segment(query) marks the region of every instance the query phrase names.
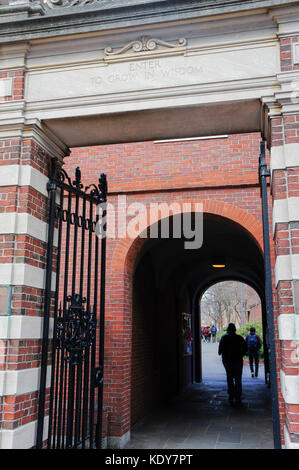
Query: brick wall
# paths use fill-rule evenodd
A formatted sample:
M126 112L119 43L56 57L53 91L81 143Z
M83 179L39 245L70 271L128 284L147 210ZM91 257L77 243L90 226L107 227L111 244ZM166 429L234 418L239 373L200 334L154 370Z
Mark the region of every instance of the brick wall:
M261 209L260 190L258 184L258 161L260 146L260 133L231 135L227 138L164 143L144 142L72 149L71 155L65 160L65 168L70 175L74 174L75 167L80 165L84 184L96 182L101 172L107 173L109 193L109 202L117 204L118 195L126 195L128 205L132 202L140 202L149 207L151 202L206 201L207 209L233 219L246 226L246 217L253 217L252 222L248 222L248 230L261 242ZM142 377L141 366L144 357L148 357L147 346L142 349L142 341L132 344L132 328L140 328L134 319L132 324L132 267L143 241L137 239L136 243L117 239L109 240L107 259L107 280L105 366L105 389L104 396L108 414L108 428L111 435L120 436L130 429L130 404L134 396L133 420L137 419L144 404L148 402L148 392L144 391L149 375ZM131 347L136 354L133 360L136 367L131 366ZM124 261L128 267L127 271L122 268ZM117 380L115 376L116 363L118 373ZM274 249L271 257L274 262ZM133 307L133 314L135 319L136 313ZM119 388L120 381L124 387Z
M299 64L294 64L294 58L293 56L294 52L293 45L297 43L298 41L298 37L290 36L292 37L284 37L280 39L280 57L281 71L285 72L295 70L299 70Z

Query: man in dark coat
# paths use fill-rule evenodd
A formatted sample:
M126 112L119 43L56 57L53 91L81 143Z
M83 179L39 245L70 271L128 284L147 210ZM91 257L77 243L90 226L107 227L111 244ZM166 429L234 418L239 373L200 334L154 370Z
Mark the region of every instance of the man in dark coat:
M222 361L226 371L229 400L232 403L235 398L237 403L241 403L242 389L243 356L247 353L247 346L246 342L242 336L236 334L236 328L234 324L230 323L227 328L227 333L223 335L219 343L218 354L222 356Z

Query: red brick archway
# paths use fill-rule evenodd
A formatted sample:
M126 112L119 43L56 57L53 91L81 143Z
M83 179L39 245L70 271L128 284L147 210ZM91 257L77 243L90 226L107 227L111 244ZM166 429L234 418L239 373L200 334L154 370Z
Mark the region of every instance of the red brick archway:
M107 292L105 356L106 360L104 399L108 409L109 419L108 435L118 437L124 436L130 429L131 369L131 359L132 303L134 262L138 253L146 239L137 237L135 239L125 238L113 243L114 247L108 261L107 272ZM231 204L216 200L199 200L183 199L178 201L182 213L184 209L184 204L191 204L192 209L195 203L202 203L203 211L206 214L221 216L242 226L254 240L261 251L263 238L262 225L258 219L244 210ZM163 217L159 217L155 222L159 221ZM141 227L140 234L145 227Z

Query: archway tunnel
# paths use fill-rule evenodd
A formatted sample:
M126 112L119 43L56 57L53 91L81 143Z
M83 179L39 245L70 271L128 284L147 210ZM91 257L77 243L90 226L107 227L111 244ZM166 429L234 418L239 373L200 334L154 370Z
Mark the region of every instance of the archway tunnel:
M134 269L133 288L132 347L131 418L132 426L157 407L184 391L189 384L200 382L202 377L201 370L200 299L205 290L210 286L220 281L234 280L243 282L254 288L261 300L263 329L265 334L267 329L264 294L264 264L262 251L257 241L248 230L238 223L226 217L205 212L202 219L202 244L200 248L186 250L186 237L176 238L174 227L183 222L178 215L168 218L170 230L168 239L161 236L161 221L158 225L158 237L147 239L136 257ZM191 331L192 340L187 347L184 338L187 326ZM189 222L196 228L196 214L192 213ZM268 359L265 347L265 372L268 373ZM212 266L219 262L223 263L224 267L220 269Z

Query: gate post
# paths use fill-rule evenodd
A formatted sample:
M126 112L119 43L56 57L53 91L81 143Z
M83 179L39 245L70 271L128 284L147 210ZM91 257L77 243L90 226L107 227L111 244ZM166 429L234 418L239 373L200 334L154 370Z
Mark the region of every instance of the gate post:
M288 112L284 113L283 105L280 109L280 115L273 115L271 121L271 178L273 205L273 235L275 247L275 283L278 299L278 316L277 321L278 339L280 347L280 380L281 394L280 398L281 404L280 416L283 427L283 436L285 448L299 448L299 427L298 423L299 415L299 399L297 390L299 385L298 348L299 333L296 329L299 307L295 300L298 291L299 273L299 244L298 240L299 220L299 102L298 98L292 103L293 99L290 94L289 100L285 97L285 104L291 104L294 110L297 102L298 111L292 115Z
M47 252L46 278L45 281L45 292L43 330L40 382L39 403L36 448L42 448L43 438L45 407L46 381L47 377L48 346L49 338L50 309L51 301L51 287L52 279L53 257L53 249L54 235L55 219L56 197L56 191L57 187L56 183L57 169L57 159L53 158L51 162L51 169L50 180L47 186L49 193L49 222L48 229Z
M1 359L0 368L1 414L0 447L4 449L20 448L32 448L35 444L37 421L38 389L39 389L44 288L48 225L47 221L48 199L47 185L48 179L48 169L51 159L56 155L62 160L69 150L52 133L37 122L33 125L24 126L21 122L5 137L6 129L1 129L0 151L2 158L0 177L1 208L0 217L0 290L5 310L0 313L0 326Z
M278 92L277 99L272 99L269 103L266 99L268 110L268 116L265 127L271 153L270 165L271 171L271 187L273 211L273 235L275 250L275 284L277 299L275 304L276 313L275 318L276 340L278 355L278 362L280 373L278 379L280 411L280 423L282 444L286 448L299 448L299 400L298 396L299 378L298 343L299 337L298 319L299 307L298 291L299 271L299 244L298 240L299 218L299 107L298 81L296 89L293 85L294 74L288 78L290 83L286 86L289 91L284 94L283 99L280 103ZM292 67L292 43L297 38L283 38L281 42L284 50L288 49L288 67Z
M265 291L266 311L268 330L268 345L270 368L270 377L271 391L272 407L273 427L274 445L276 449L281 448L280 428L279 409L276 362L275 341L275 333L273 307L272 280L271 255L270 249L269 230L268 205L268 199L267 180L270 176L270 172L267 168L265 153L265 144L264 140L261 144L261 152L259 160L259 178L261 190L262 206L263 228L264 255L265 273Z

